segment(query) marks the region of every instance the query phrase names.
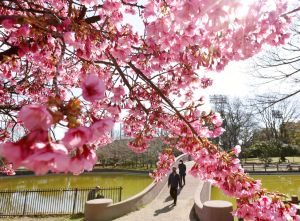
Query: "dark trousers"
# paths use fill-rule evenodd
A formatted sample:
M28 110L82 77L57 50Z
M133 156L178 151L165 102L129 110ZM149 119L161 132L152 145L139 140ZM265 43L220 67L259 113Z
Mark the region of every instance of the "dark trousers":
M180 176L180 181L181 185L185 185L185 178L186 174L179 174Z
M170 194L173 199L174 199L174 203L176 204L177 200L177 188L175 187L171 187L170 190Z

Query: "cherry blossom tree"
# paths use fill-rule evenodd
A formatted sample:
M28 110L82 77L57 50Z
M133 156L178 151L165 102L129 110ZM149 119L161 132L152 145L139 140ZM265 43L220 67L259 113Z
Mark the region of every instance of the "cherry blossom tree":
M9 117L11 126L20 125L25 128L25 135L18 141L6 135L0 147L0 155L13 163L14 167L24 166L40 174L50 172L71 172L77 175L85 170L91 170L97 160L95 150L111 141L108 134L115 122L122 120L126 136L134 138L129 143L129 147L136 152L145 152L158 129L165 131L169 135L162 140L170 146L190 155L196 163L191 173L211 182L229 195L240 199L235 213L236 216L256 220L298 220L295 205L285 204L280 200L282 195L268 192L261 188L261 183L245 174L237 157L241 147L237 146L230 152L222 152L208 140L218 136L224 131L221 127L222 120L218 113L203 111L204 99L196 88L206 88L213 83L209 77L209 71L222 71L229 62L247 59L260 52L264 44L282 45L289 36L288 29L291 13L287 13L287 4L284 0L272 1L268 0L254 1L224 0L147 0L140 2L136 0L1 0L0 5L0 37L1 41L0 64L0 114ZM151 174L157 180L161 179L169 170L175 158L169 150L159 156L158 168ZM144 33L139 35L124 18L127 14L134 14L141 19L144 25ZM55 131L58 127L63 127L67 130L62 139L56 139Z
M12 176L16 174L13 168L13 167L12 163L10 163L8 164L0 159L0 174L3 174L8 176Z

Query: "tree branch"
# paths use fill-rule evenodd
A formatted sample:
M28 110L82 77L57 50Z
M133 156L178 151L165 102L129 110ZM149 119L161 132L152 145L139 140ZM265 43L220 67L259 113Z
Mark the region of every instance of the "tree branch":
M13 55L17 55L18 53L19 48L15 46L12 46L12 47L0 53L0 62L1 62L6 58L4 57L9 57Z
M95 15L97 16L92 16L88 18L85 19L85 22L89 24L90 24L100 21L101 19L99 15Z
M185 118L177 109L173 104L154 83L144 75L140 69L139 69L134 65L130 62L128 64L134 71L137 75L138 75L152 87L160 96L175 112L178 117L186 123L186 124L190 129L194 135L198 138L201 143L204 143L203 139L201 138L193 127Z
M132 91L132 88L130 84L126 78L125 75L121 69L115 58L110 54L109 55L109 56L111 59L116 69L120 75L126 86L127 86L130 91ZM136 96L135 99L145 112L148 116L149 112L147 109Z

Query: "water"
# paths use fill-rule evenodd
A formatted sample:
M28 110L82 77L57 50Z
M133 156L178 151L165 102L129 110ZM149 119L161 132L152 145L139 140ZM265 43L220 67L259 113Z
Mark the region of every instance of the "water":
M123 188L122 193L122 201L140 192L150 184L153 180L146 174L135 174L113 173L94 173L92 174L84 174L79 176L65 175L31 176L0 177L0 191L14 190L55 189L84 188L93 188L97 186L104 188L121 186ZM89 190L78 190L76 191L44 191L34 192L30 191L20 192L9 192L1 193L0 200L0 214L5 215L11 215L62 214L83 213L85 204L90 192ZM119 190L104 190L104 192L99 191L106 197L112 199L117 203L119 199Z
M122 193L122 200L126 199L136 194L141 191L149 185L153 180L146 174L134 174L112 173L95 173L91 174L83 174L78 176L68 175L56 175L40 176L4 177L0 177L0 191L11 190L19 190L46 189L53 189L76 188L92 188L96 186L105 187L111 187L120 186L123 188Z
M292 195L296 195L300 196L300 175L254 175L250 177L252 177L257 180L261 180L262 182L263 188L265 188L273 192L278 191L285 194L289 197ZM224 195L222 191L215 187L212 187L211 195L211 199L214 200L224 200L232 202L235 207L235 199L229 197Z

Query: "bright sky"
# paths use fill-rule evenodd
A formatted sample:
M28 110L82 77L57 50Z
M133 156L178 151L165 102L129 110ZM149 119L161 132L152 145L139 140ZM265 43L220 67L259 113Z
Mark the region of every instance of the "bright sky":
M246 96L249 94L249 90L252 90L249 86L247 78L248 78L247 73L247 66L246 62L231 62L225 69L224 71L217 73L213 72L206 74L207 77L211 77L214 81L213 85L210 87L206 89L208 95L209 94L220 94L234 96Z

